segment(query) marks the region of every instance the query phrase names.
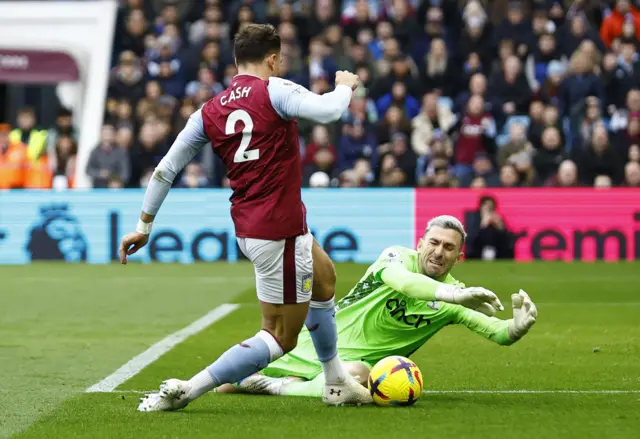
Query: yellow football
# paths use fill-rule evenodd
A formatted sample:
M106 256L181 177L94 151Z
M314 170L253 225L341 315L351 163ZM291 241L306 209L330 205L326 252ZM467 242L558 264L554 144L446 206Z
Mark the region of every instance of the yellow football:
M406 406L414 404L421 396L423 388L423 381L421 372L415 363L407 358L399 356L390 356L379 361L372 369L369 376L368 384L369 390L375 403L380 406Z

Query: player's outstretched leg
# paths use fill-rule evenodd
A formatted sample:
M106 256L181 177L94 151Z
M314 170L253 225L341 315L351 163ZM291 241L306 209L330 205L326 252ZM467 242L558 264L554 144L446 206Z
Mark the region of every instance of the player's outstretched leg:
M138 411L163 411L176 410L184 407L190 402L207 392L223 384L236 382L266 367L268 363L283 355L283 350L274 336L265 330L261 330L256 335L229 349L212 364L187 381L172 379L166 380L161 384L159 392L148 395L142 398Z
M346 372L339 358L337 348L337 332L334 301L336 280L335 269L331 260L327 254L314 239L312 252L313 258L313 272L314 276L312 298L305 324L309 331L318 357L322 364L324 375L326 381L323 394L324 402L331 405L354 404L364 404L372 402L369 392Z

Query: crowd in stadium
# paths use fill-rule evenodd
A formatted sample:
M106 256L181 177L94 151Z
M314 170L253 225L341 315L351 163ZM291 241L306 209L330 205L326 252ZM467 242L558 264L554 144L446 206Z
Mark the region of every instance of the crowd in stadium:
M532 0L526 1L488 0L209 0L203 1L125 0L120 7L101 143L92 151L86 171L97 187L145 187L152 172L194 110L228 86L236 72L233 57L233 35L248 22L273 23L282 38L282 76L321 94L331 90L337 69L356 72L362 81L340 123L327 126L298 121L305 187L515 187L640 186L640 12L635 0ZM72 114L62 108L55 126L42 131L31 109L20 111L15 126L0 125L0 187L73 187L78 133L73 130ZM180 188L228 187L222 163L208 147L175 181ZM18 161L27 172L18 177Z

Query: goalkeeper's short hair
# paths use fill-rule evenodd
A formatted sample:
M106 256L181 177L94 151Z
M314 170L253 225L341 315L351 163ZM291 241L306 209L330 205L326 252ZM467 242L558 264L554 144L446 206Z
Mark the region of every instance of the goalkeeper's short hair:
M466 232L463 225L459 219L453 216L449 215L442 215L435 217L428 221L427 226L425 230L425 235L432 227L440 227L444 229L449 229L457 231L461 237L461 247L464 246L467 236Z

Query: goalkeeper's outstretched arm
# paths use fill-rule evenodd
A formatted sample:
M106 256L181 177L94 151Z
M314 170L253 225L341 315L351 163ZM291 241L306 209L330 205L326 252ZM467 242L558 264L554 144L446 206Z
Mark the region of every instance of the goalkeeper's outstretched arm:
M451 285L439 282L427 276L409 271L400 263L392 263L383 268L377 275L380 280L395 290L413 298L428 301L436 300L459 305L491 315L495 315L496 311L504 309L501 302L493 292L480 287L474 287L464 288L459 285Z
M537 308L525 291L521 290L518 294L512 294L513 319L505 320L485 315L481 313L462 307L457 315L456 323L464 325L474 332L496 343L504 346L508 346L514 343L524 336L531 328L536 321L537 317Z

